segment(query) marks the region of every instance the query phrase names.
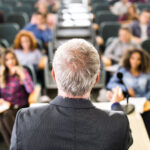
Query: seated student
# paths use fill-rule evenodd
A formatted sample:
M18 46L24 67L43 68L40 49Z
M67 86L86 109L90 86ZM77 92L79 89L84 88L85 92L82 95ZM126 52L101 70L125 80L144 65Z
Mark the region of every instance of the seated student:
M53 62L53 67L52 74L53 78L57 85L58 89L58 95L51 103L47 105L42 107L22 109L19 112L16 119L11 140L10 150L20 150L24 149L31 150L111 150L127 150L132 144L132 138L129 126L128 120L125 114L121 112L112 112L100 110L94 107L90 100L90 94L93 87L97 82L99 78L100 64L99 54L95 48L89 43L82 39L73 39L60 46L57 50L54 57ZM118 93L114 93L115 99L117 94L118 96Z
M117 2L110 8L112 12L112 13L119 16L124 14L127 13L128 6L132 3L128 2L128 0L121 0Z
M10 50L6 50L3 54L2 61L2 66L3 66L0 72L0 106L6 102L7 102L10 104L10 108L2 113L0 115L0 131L4 139L8 146L10 143L10 139L13 126L16 114L19 109L24 107L28 107L28 98L29 94L33 91L33 83L31 78L27 71L23 69L20 65L18 60L14 52Z
M38 0L37 4L35 5L39 5L39 3L46 3L47 6L52 6L52 10L55 12L59 9L60 5L60 4L59 0Z
M123 58L121 67L116 74L112 77L107 85L107 87L110 91L111 90L116 87L120 87L124 92L128 92L128 94L132 97L146 97L148 101L149 99L150 101L150 55L146 52L143 50L133 49L135 50L128 50L125 54ZM149 136L150 136L150 111L143 113L142 116L144 120ZM117 77L117 73L120 72L121 72L123 76L123 79L122 77L123 82L126 86L126 87L122 84L119 82L119 78ZM127 86L127 90L126 88Z
M48 6L47 7L46 3L43 2L39 2L36 7L38 11L39 12L43 14L44 15L46 15L46 23L49 27L52 31L55 27L56 23L56 15L52 13L49 13ZM31 24L37 24L37 15L35 14L33 14L31 20Z
M35 34L36 39L40 40L43 44L43 47L48 48L48 42L52 40L52 32L50 28L46 25L46 15L45 15L41 13L37 12L36 15L36 20L37 18L36 24L29 24L25 26L24 30L30 31L33 32L34 36Z
M114 64L118 64L119 63L121 58L123 54L127 49L134 48L139 48L140 46L140 45L135 43L132 38L132 35L129 29L125 27L121 27L123 28L120 28L118 35L119 37L114 39L112 42L105 50L103 58L103 61L106 66L110 66Z
M124 86L125 85L120 84L119 82L119 78L117 77L117 73L120 72L123 74L123 80L126 85L128 89L128 92L131 97L146 97L149 101L150 99L150 61L149 54L143 50L135 49L131 50L129 50L124 54L121 67L116 74L112 77L107 86L108 89L112 89L115 87L120 86L124 92L126 90Z
M16 54L18 59L22 66L23 65L32 65L37 69L43 69L45 66L45 64L47 57L42 55L42 53L35 47L37 47L37 43L35 38L33 34L32 33L32 32L22 30L22 31L19 32L16 37L14 41L15 54Z
M127 13L123 14L124 15L119 16L118 20L121 24L125 24L128 25L133 22L133 21L138 20L139 17L137 11L136 5L132 4L128 7L128 9Z
M133 22L130 26L131 31L134 37L135 35L137 42L141 43L143 41L149 38L150 36L150 9L146 8L147 9L144 9L141 13L138 21Z

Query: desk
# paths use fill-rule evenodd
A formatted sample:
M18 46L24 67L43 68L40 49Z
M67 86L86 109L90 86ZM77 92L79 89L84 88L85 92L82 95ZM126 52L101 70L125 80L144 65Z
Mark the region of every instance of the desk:
M128 116L129 121L131 130L132 130L133 141L134 141L132 146L131 146L129 150L150 150L150 142L145 126L142 118L139 112L135 111L129 115ZM107 102L103 102L99 103L93 103L97 108L106 110L110 110L111 106L111 103L109 102L105 103Z

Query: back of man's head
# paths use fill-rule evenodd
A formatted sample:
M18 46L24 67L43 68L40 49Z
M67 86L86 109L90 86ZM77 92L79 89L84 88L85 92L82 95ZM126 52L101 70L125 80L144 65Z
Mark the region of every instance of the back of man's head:
M93 87L100 69L100 61L98 53L94 47L89 43L82 39L72 39L59 47L56 52L53 61L53 67L55 74L56 81L58 88L58 90L62 90L64 92L68 93L69 95L76 96L82 96L91 91L92 87Z

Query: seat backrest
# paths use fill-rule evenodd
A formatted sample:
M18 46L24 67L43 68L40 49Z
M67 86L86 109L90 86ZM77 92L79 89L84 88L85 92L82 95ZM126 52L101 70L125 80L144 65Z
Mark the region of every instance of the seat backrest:
M13 0L8 0L6 1L7 0L3 1L4 6L5 5L9 5L13 7L17 5L17 1Z
M5 39L0 39L0 46L6 48L10 47L9 46L9 44L7 40Z
M143 49L147 51L149 54L150 52L150 38L148 39L144 41L143 41L141 45Z
M137 3L137 7L140 11L146 8L150 8L150 3Z
M20 29L18 24L14 23L3 23L5 24L0 24L0 39L5 39L10 43L8 44L13 44L14 39L19 30Z
M38 0L21 0L20 2L21 6L29 5L33 7L31 8L34 8L35 4L37 1Z
M35 70L33 66L31 65L23 65L23 67L27 70L31 77L33 81L34 85L38 84L37 83L37 78Z
M94 4L92 8L92 11L95 15L97 13L95 12L102 11L109 11L109 6L106 4L100 5Z
M4 17L7 17L7 15L13 12L13 7L9 5L0 5L0 11L2 11L4 15Z
M90 0L90 4L101 3L105 3L107 1L105 0Z
M100 24L100 30L99 31L100 35L104 40L105 43L106 41L109 37L117 37L118 36L118 32L120 27L120 24L116 22L104 22Z
M96 23L100 25L102 22L106 22L115 21L113 22L117 21L118 17L117 15L111 14L113 13L106 11L108 12L104 11L106 12L100 12L102 11L96 13Z
M91 3L90 6L93 7L95 5L109 5L107 3L102 1L98 1L98 2Z
M29 18L30 18L33 13L33 9L32 5L28 4L20 6L18 6L14 8L14 11L18 13L18 12L21 13L19 12L24 12L28 14Z
M19 24L20 28L22 28L29 22L29 18L27 14L23 12L21 13L13 13L8 15L6 19L6 22L12 23L16 23Z

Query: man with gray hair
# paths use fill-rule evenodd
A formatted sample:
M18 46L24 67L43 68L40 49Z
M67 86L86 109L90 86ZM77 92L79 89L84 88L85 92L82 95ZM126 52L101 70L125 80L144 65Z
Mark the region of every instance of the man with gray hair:
M95 48L90 44L84 40L80 39L73 39L60 46L57 50L54 57L53 62L52 76L57 85L58 89L58 95L50 104L36 108L30 108L22 109L18 112L12 134L11 141L11 145L10 150L127 150L132 143L132 138L130 132L128 120L125 114L118 112L108 112L100 110L94 107L90 101L90 94L93 87L97 82L99 78L100 70L100 61L99 56ZM120 99L119 94L117 91L112 97L112 99Z

